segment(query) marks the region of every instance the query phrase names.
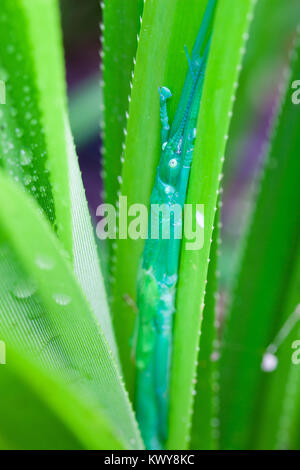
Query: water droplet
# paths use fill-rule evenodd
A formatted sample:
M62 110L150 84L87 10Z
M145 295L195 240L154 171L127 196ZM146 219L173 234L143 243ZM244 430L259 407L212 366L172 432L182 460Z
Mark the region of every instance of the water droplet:
M220 423L219 419L217 418L212 418L211 423L212 427L216 428L219 427Z
M17 112L16 108L12 107L11 106L10 113L12 117L16 117L17 116Z
M25 175L23 181L24 185L27 186L31 183L32 179L33 178L29 175Z
M15 49L13 45L11 44L7 46L7 50L9 54L12 54L13 53Z
M261 367L264 372L270 372L274 371L277 367L278 363L278 358L273 354L268 352L264 354L262 362Z
M23 149L22 149L20 153L21 156L20 161L20 162L22 166L26 166L30 164L32 161L32 154L27 151Z
M53 293L53 298L58 305L64 306L68 305L71 301L71 299L68 295L60 293L55 293L54 295Z
M198 225L202 228L204 228L204 214L198 211L196 213L196 220Z
M211 361L215 362L219 360L220 358L220 353L218 351L214 351L211 355L210 360L211 358Z
M8 72L4 69L0 67L0 79L5 82L7 81L9 77Z
M21 138L22 137L24 133L22 129L18 128L16 128L15 131L18 138Z
M23 299L27 298L31 296L36 292L37 288L36 284L32 281L26 280L21 280L14 286L13 291L12 290L14 296L19 299Z
M174 192L174 190L171 186L167 185L165 187L165 192L166 194L170 194Z
M49 257L45 255L38 255L35 260L35 262L38 267L43 270L49 270L53 269L54 265L54 261Z

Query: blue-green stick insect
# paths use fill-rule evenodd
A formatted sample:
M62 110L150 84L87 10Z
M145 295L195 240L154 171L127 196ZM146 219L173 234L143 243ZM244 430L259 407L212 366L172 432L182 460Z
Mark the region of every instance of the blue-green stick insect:
M137 368L136 389L136 411L143 438L148 449L161 449L167 437L170 366L171 365L173 318L175 310L175 301L181 243L181 237L177 235L182 233L182 217L175 220L174 208L179 205L182 210L185 202L194 146L195 134L207 60L209 50L213 16L217 0L209 0L203 20L191 56L187 55L189 67L179 104L171 128L170 128L167 110L167 100L172 96L170 90L165 87L159 88L162 150L154 186L150 200L149 235L146 241L137 280L137 297L138 315L136 331L136 364ZM159 224L160 232L157 238L151 238L151 229L153 221ZM162 236L163 226L167 222L170 228L169 237ZM166 211L161 214L162 203Z

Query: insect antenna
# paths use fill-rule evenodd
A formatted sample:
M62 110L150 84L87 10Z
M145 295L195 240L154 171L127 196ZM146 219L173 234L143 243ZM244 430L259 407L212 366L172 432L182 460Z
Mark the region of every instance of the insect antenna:
M190 57L187 53L189 65L188 71L178 106L171 128L169 138L172 138L177 132L184 117L185 110L190 106L190 97L191 89L195 81L195 74L197 82L197 75L203 64L203 57L207 48L207 44L212 31L214 14L217 0L209 0L203 19L202 23L193 48L191 56Z
M187 47L185 44L184 48L187 58L189 66L190 71L193 79L195 83L196 79L193 68L192 64L188 51Z

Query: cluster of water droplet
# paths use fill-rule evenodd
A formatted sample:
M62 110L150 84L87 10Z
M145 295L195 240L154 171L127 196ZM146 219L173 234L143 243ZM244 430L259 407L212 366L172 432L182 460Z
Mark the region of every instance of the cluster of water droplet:
M54 219L54 206L46 163L46 147L42 122L40 116L40 106L35 79L26 44L14 30L15 25L10 23L4 14L0 16L0 24L2 34L6 37L7 45L1 49L1 57L0 78L5 84L5 104L0 106L0 164L14 180L22 184L37 200L52 222Z
M35 264L42 270L51 271L54 267L54 263L53 259L45 255L38 255L35 259ZM56 303L62 306L64 306L68 305L71 301L71 297L65 293L61 292L54 292L52 296Z
M20 278L14 285L12 289L12 293L15 298L19 300L24 300L29 298L38 293L38 288L37 283L32 280L28 278ZM46 255L40 255L40 254L35 257L35 263L38 268L43 271L50 271L54 268L55 264L52 258ZM65 306L69 305L71 301L71 297L64 292L58 290L52 293L52 298L55 302L57 304L61 306Z

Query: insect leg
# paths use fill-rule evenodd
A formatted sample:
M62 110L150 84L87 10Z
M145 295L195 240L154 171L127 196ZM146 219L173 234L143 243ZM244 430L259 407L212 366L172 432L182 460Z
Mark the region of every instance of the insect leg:
M161 139L162 145L166 142L167 142L169 134L170 128L168 117L167 108L167 101L172 95L169 89L165 87L160 87L159 89L160 101L160 115L162 127L161 134Z
M159 421L159 432L160 438L163 442L167 439L168 423L168 414L170 371L171 359L173 336L172 332L173 326L173 316L175 309L175 289L176 281L171 285L162 287L160 303L156 318L156 330L157 328L155 355L155 388Z
M136 397L136 412L138 421L141 429L141 433L147 449L150 450L162 450L162 445L158 436L158 414L155 396L155 390L153 385L154 367L154 357L152 357L144 369L137 369L136 383L138 387Z

